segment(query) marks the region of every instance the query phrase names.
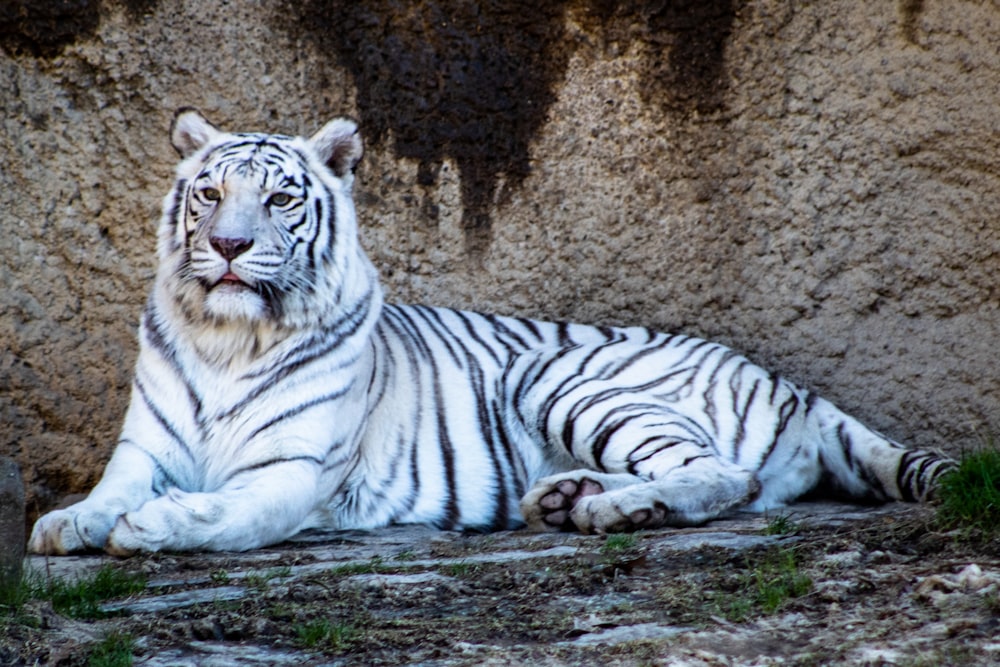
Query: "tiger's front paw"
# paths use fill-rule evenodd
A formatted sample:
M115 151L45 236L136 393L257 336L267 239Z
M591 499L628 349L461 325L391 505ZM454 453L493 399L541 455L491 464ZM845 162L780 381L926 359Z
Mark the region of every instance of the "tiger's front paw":
M53 511L41 517L35 524L28 542L28 550L32 553L52 555L61 555L93 549L102 549L106 542L108 534L117 517L113 514L82 510L71 508Z
M522 498L520 505L522 516L530 529L538 531L573 530L580 527L573 518L574 511L584 499L598 496L609 490L623 488L641 482L640 478L626 474L609 474L588 470L577 470L540 479L531 490Z
M130 556L138 552L153 552L161 550L169 540L170 532L168 528L162 521L158 521L156 517L144 516L140 510L120 516L109 533L104 549L108 553L115 556L124 557Z

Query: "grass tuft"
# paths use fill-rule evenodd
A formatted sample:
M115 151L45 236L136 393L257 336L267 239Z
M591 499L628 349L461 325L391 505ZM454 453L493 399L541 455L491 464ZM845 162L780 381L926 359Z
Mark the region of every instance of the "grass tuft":
M73 581L54 579L38 584L31 584L30 597L50 600L55 611L59 614L79 619L98 619L108 615L100 610L100 603L107 600L132 595L143 591L146 586L146 578L140 574L130 574L109 566L104 566L95 572L92 576L79 578Z
M300 647L311 649L325 649L339 651L347 649L359 639L361 634L357 628L351 625L343 623L333 623L326 619L318 619L296 626L297 643Z
M601 551L606 554L609 554L628 550L636 546L638 541L635 533L613 533L607 535L604 543L601 548Z
M36 596L35 592L39 589L39 583L32 577L26 574L19 578L7 577L0 579L0 616L16 617L20 615L22 608L26 602Z
M790 515L786 514L780 514L773 517L769 520L767 525L764 529L763 534L769 536L779 536L793 534L799 531L799 526L791 520Z
M333 576L349 576L361 574L375 574L385 571L385 568L382 556L374 556L366 563L362 562L356 563L348 563L331 568L328 573Z
M103 639L89 654L88 667L131 667L133 660L133 652L135 648L135 640L131 635L124 633L112 632Z
M964 456L957 467L941 478L937 492L939 502L937 515L940 522L947 528L958 528L979 533L985 537L991 537L1000 532L1000 451L994 445Z
M780 610L789 600L804 596L811 592L813 585L811 579L799 570L798 559L793 549L780 548L769 551L756 565L750 565L748 560L749 571L741 576L736 591L728 595L716 594L716 603L722 612L729 620L739 622L747 620L756 613L771 615Z

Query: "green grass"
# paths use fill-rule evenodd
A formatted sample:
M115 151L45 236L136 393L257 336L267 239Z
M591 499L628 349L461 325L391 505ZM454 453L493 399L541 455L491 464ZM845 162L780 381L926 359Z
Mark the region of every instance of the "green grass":
M131 635L116 632L112 632L103 639L89 654L88 667L131 667L133 660L133 652L135 648L135 641Z
M5 584L0 589L0 612L9 617L18 618L24 604L31 599L50 600L54 610L61 615L79 619L97 619L108 615L100 610L100 604L105 601L135 594L145 590L146 582L144 575L126 573L110 566L104 566L91 575L73 580L47 579L37 574L24 575L19 582Z
M979 451L963 456L956 469L946 474L941 478L937 492L938 504L937 517L945 528L958 528L977 533L986 538L996 536L1000 531L1000 450L991 445Z
M348 576L360 574L374 574L385 570L383 558L379 556L374 556L366 563L349 563L331 568L327 573L333 576Z
M287 566L283 566L269 569L265 572L250 572L245 575L242 582L246 587L255 589L261 591L266 590L270 582L275 579L285 578L291 575L291 568ZM224 580L219 575L220 583L230 580L227 572ZM214 582L216 578L216 573L211 574Z
M210 573L210 579L213 584L220 585L227 584L230 580L230 575L228 571L224 569L216 569Z
M612 533L607 536L601 550L604 554L609 554L627 550L635 547L638 541L635 533Z
M442 569L447 575L458 578L470 576L479 570L475 564L463 560L458 562L451 563L443 566Z
M13 617L19 615L24 604L33 597L33 593L37 587L37 583L33 581L31 577L25 575L18 578L5 577L0 580L0 616Z
M345 650L354 644L361 636L360 630L355 626L344 623L334 623L326 619L318 619L296 626L296 643L303 648L312 649Z
M50 599L56 612L73 618L84 619L94 619L106 616L100 609L100 603L107 600L132 595L143 591L146 586L146 577L140 574L130 574L109 566L103 566L91 576L78 578L74 581L54 580L47 582L41 597Z
M764 529L763 534L770 536L777 536L793 534L799 530L798 525L791 520L790 515L777 515L769 519L768 524Z
M736 591L729 594L716 594L716 603L727 618L733 621L744 621L757 613L768 615L778 612L789 600L807 595L812 589L812 580L799 570L798 559L793 549L781 548L769 551L755 564L748 563L748 571L741 576Z
M755 569L753 573L753 581L758 603L765 614L772 614L779 610L787 600L804 596L812 590L812 582L810 578L800 572L793 551L788 553L766 566Z

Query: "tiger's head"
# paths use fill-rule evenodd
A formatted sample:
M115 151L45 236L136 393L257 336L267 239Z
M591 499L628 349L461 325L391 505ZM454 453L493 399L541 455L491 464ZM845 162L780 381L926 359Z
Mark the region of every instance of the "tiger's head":
M182 157L173 189L166 197L159 235L158 297L167 299L186 322L203 327L228 328L268 326L289 329L323 326L378 292L376 274L357 240L356 216L351 195L354 170L364 151L356 123L341 117L330 122L309 139L260 133L227 133L216 128L194 109L181 109L176 116L170 133L173 145Z

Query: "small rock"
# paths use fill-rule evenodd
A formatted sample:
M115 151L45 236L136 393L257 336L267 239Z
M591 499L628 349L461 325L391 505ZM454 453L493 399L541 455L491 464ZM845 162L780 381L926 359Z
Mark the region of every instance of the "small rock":
M221 641L224 637L224 629L218 618L209 618L201 619L193 622L190 627L192 636L199 640L212 640Z
M0 585L19 582L21 577L26 544L25 525L25 499L24 488L20 470L16 462L9 458L0 457Z

